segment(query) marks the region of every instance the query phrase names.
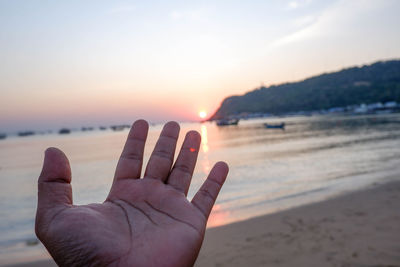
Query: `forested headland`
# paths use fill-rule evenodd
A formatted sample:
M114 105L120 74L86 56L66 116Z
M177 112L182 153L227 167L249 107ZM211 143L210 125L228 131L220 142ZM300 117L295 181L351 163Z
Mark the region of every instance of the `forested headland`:
M287 83L265 87L261 87L239 96L231 96L224 99L221 105L214 115L210 118L211 120L257 113L278 115L304 111L308 112L362 104L381 103L392 101L400 102L400 60L392 60L388 61L382 61L360 67L347 68L337 72L323 74L297 82Z

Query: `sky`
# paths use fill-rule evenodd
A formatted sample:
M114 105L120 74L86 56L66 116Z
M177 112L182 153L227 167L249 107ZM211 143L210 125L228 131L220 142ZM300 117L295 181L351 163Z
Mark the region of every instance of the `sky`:
M263 85L269 85L301 80L310 76L338 70L347 67L372 63L378 60L400 58L400 0L329 0L211 1L116 1L86 0L78 1L0 0L0 132L9 132L21 130L105 125L116 123L129 123L141 117L152 122L162 122L167 120L188 121L199 120L198 113L202 110L210 115L217 109L224 98L231 95L239 95Z

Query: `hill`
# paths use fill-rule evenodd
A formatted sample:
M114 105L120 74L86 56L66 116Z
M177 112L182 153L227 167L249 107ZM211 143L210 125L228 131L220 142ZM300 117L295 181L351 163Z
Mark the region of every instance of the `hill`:
M269 113L278 115L293 112L322 110L337 107L343 107L365 103L366 104L393 101L400 102L400 60L392 60L388 61L382 61L360 67L355 67L344 69L340 71L316 76L304 80L299 82L289 83L267 87L261 87L240 96L231 96L224 99L220 107L210 119L218 119L248 113Z

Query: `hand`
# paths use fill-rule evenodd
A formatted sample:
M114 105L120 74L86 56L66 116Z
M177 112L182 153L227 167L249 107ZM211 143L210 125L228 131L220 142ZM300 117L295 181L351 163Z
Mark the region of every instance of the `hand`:
M63 152L55 148L46 149L43 169L38 182L38 205L36 219L36 233L58 265L65 266L189 266L193 265L198 255L203 240L207 220L220 189L226 178L228 171L227 163L219 162L214 166L205 182L190 203L186 197L195 165L200 144L200 135L195 131L188 132L174 166L172 167L179 130L179 125L174 122L167 123L163 129L145 170L144 178L140 179L145 142L148 130L148 123L140 119L133 124L117 166L111 190L106 200L101 204L93 204L76 206L72 203L71 172L68 160Z

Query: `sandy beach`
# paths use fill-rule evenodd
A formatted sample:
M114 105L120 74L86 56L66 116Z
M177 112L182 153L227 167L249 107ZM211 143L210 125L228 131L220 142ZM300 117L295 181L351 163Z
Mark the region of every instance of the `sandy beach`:
M196 263L197 267L204 266L400 266L400 181L381 184L376 184L365 190L349 193L329 200L300 207L220 227L208 229L201 252ZM54 262L48 261L34 262L12 266L55 266Z
M383 185L376 184L369 189L352 193L322 202L317 203L221 227L210 229L207 233L201 252L195 266L332 266L400 266L400 182L391 182Z

